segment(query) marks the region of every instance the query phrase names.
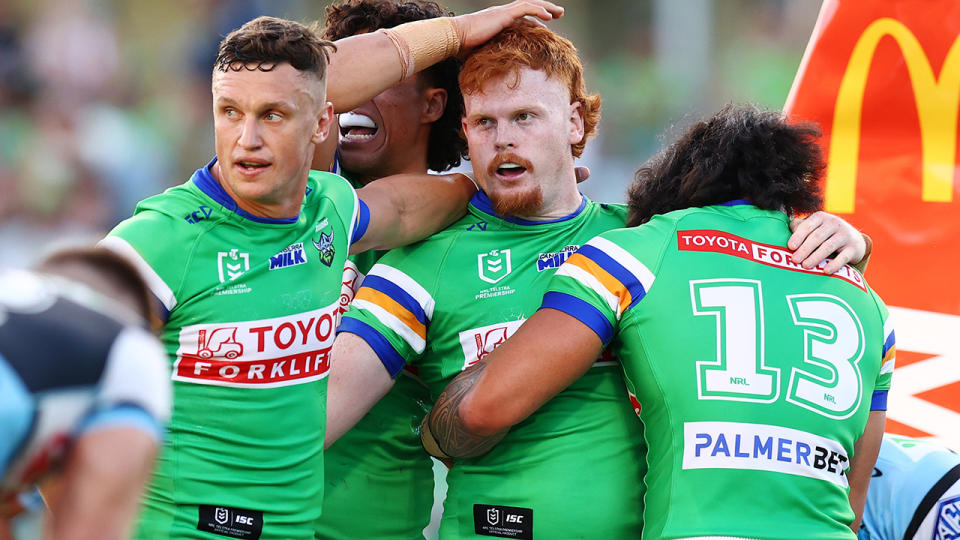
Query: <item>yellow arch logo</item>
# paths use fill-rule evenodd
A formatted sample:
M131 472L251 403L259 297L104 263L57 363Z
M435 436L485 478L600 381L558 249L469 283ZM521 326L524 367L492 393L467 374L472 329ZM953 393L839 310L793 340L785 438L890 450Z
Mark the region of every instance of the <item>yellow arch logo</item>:
M867 78L876 48L882 38L889 35L895 39L904 57L915 96L921 134L922 154L922 201L950 202L952 198L957 136L958 104L960 100L960 35L954 42L947 55L939 76L935 77L932 67L921 45L913 33L900 22L890 18L882 18L872 22L863 33L855 46L841 82L835 107L825 187L825 206L828 211L852 214L854 207L860 136L862 108Z

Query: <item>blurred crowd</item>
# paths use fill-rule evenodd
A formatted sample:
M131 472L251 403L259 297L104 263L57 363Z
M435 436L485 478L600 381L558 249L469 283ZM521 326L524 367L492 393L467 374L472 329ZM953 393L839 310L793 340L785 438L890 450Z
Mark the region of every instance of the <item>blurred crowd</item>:
M321 17L326 3L301 0L179 0L168 2L100 0L6 0L0 4L0 256L6 265L26 266L51 247L95 239L132 212L138 200L181 182L213 155L208 76L219 38L248 19L264 13L309 21ZM781 107L816 16L817 5L801 0L738 0L717 5L709 0L604 0L563 2L569 13L556 27L582 46L593 88L604 96L603 137L589 146L582 161L592 169L594 181L584 184L584 192L598 200L621 200L633 169L658 147L664 128L729 101L755 101L768 106ZM442 3L459 13L491 4L484 0L456 0Z

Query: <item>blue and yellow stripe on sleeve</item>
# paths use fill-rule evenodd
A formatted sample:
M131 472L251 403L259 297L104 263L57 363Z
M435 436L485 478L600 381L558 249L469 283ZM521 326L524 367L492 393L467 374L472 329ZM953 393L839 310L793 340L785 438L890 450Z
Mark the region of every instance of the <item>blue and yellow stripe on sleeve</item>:
M426 331L433 314L434 298L415 280L396 268L383 264L376 264L365 278L351 305L351 314L344 318L337 332L351 332L365 340L374 350L391 375L396 375L406 363L406 355L394 343L404 344L413 353L418 355L423 353L426 341Z
M620 246L602 237L595 237L572 256L558 269L540 308L556 309L576 318L595 331L603 342L607 343L613 336L615 326L624 312L632 307L646 295L655 280L653 273L640 261ZM569 290L562 286L554 287L555 283L570 283L571 279L576 284Z

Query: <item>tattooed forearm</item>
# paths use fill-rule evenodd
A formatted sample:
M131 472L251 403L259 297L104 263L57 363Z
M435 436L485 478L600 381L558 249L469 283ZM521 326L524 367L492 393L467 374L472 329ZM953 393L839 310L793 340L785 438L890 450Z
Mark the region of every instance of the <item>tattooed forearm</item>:
M432 437L440 451L447 455L439 457L472 457L484 454L499 442L506 434L509 428L487 435L478 434L470 430L463 421L460 412L460 406L465 397L473 387L487 366L485 362L480 362L458 375L447 387L437 400L432 410L424 420L424 429L421 434L426 448L431 451L426 437Z

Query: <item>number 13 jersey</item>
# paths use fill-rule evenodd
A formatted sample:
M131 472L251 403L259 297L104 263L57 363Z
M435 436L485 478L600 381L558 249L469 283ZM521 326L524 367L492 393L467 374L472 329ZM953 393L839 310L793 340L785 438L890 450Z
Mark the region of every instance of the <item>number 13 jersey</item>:
M725 205L681 210L656 217L641 227L611 231L591 240L556 272L542 306L561 310L582 321L613 346L624 367L628 389L637 397L649 450L643 538L676 538L710 536L761 538L855 538L848 525L855 517L849 505L846 473L857 440L864 431L870 410L884 410L893 364L893 333L885 306L853 268L845 267L832 276L791 263L786 243L790 233L786 214L761 210L742 200Z

